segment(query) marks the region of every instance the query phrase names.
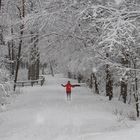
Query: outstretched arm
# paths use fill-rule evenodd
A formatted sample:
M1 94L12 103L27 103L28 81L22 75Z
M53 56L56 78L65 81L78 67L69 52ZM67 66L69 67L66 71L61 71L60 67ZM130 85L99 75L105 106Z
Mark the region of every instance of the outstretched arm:
M78 84L74 84L76 85L72 85L72 87L79 87L81 85Z
M61 84L61 86L65 87L65 85Z

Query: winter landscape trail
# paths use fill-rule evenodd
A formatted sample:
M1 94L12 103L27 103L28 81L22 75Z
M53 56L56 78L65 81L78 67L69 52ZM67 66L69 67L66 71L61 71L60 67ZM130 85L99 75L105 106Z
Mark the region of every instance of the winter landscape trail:
M134 128L128 128L132 126L124 122L118 122L115 115L113 113L114 106L111 105L112 102L108 102L108 99L95 95L90 92L88 88L84 87L78 87L73 89L72 94L72 101L66 101L65 89L60 85L66 83L68 79L64 78L60 75L55 76L57 77L46 76L46 84L42 87L38 86L34 87L27 87L23 88L23 92L21 95L17 96L15 100L10 104L12 105L7 106L7 111L1 112L0 117L0 140L92 140L101 140L106 139L111 140L119 140L121 135L125 140L129 138L128 132L134 132ZM132 133L129 135L136 140L138 138L133 137ZM77 82L72 80L71 80L72 83Z

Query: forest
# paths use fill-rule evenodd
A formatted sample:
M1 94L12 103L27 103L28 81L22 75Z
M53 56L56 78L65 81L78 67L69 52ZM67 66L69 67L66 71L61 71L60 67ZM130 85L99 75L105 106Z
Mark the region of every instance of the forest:
M0 99L2 105L4 98L12 95L16 90L17 82L19 81L38 80L40 75L50 74L53 76L58 73L64 73L68 78L77 79L79 83L86 83L93 93L94 94L98 94L102 96L107 96L109 101L116 98L126 104L135 104L135 108L138 118L139 116L140 80L140 0L123 0L119 3L114 0L0 0Z

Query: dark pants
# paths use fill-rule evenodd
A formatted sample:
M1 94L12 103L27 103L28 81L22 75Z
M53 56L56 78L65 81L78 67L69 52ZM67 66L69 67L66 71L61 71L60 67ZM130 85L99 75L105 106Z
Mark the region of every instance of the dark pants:
M67 96L67 100L71 100L71 92L66 92Z

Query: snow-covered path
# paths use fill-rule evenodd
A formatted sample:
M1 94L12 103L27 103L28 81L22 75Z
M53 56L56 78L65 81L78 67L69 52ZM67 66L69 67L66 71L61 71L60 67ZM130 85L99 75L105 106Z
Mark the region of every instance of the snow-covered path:
M120 127L125 127L125 124L120 124L117 120L115 116L112 111L106 111L109 110L113 110L113 108L108 100L102 97L92 95L88 89L84 87L78 87L73 89L72 96L72 101L66 101L65 90L61 85L61 83L65 83L68 79L63 78L59 75L53 78L49 76L46 79L46 84L42 87L38 86L33 88L31 87L24 87L24 93L18 96L14 102L9 106L7 111L0 113L0 140L89 140L94 138L94 140L98 139L98 140L107 138L108 140L110 132L112 137ZM110 138L114 140L114 137ZM74 83L75 81L70 80Z

